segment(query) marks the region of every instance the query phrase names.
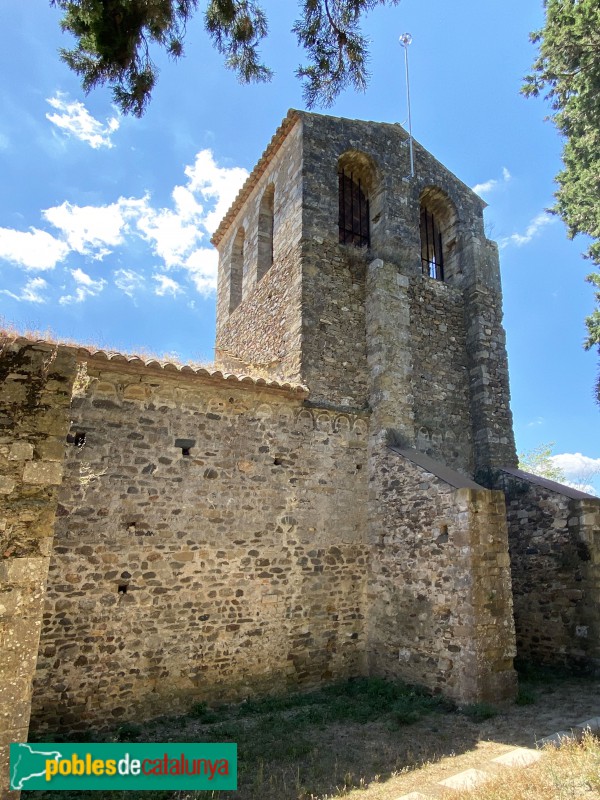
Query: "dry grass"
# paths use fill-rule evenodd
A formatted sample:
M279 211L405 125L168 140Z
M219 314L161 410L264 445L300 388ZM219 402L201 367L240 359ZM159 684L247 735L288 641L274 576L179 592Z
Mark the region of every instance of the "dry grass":
M44 330L26 327L20 328L10 321L0 316L0 339L9 342L22 338L32 341L42 341L49 344L66 346L76 348L83 348L93 354L100 351L111 353L118 353L128 358L138 358L144 361L155 360L162 364L169 363L179 367L190 366L195 369L203 368L211 371L215 368L213 363L202 360L182 360L177 353L158 353L144 346L127 349L123 349L110 344L101 344L97 342L87 342L61 336L50 328Z
M454 800L595 800L600 797L600 740L587 733L581 742L567 741L559 749L548 745L544 749L542 759L534 764L525 768L511 770L508 781L506 771L497 775L491 780L470 791L449 790L442 797Z
M552 681L548 676L532 685L540 702L501 710L496 716L473 714L473 706L460 711L418 689L375 679L360 679L314 691L250 700L242 704L209 708L201 704L193 705L186 716L160 718L143 723L125 723L100 735L87 731L91 741L174 742L237 742L239 757L239 789L232 792L144 792L144 800L302 800L392 800L416 790L432 797L443 797L439 781L470 768L489 770L490 760L517 747L533 747L537 738L598 714L597 682L583 679ZM537 774L540 766L513 771L497 765L494 771L504 776L497 791L506 791L506 775L511 775L509 787L522 793L483 795L494 788L491 783L468 796L472 800L589 800L600 797L599 773L600 745L596 740L586 740L581 748L550 751L544 762L544 777L550 789L539 789ZM62 793L61 800L128 800L128 792ZM535 788L527 795L512 775ZM36 800L53 800L52 794L31 793ZM61 741L60 737L44 734L43 741ZM81 742L82 733L72 735Z

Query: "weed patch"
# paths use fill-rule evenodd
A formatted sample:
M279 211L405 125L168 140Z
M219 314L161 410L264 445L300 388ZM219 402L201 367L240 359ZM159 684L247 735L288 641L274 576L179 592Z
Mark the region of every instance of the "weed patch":
M493 706L486 703L476 703L463 706L460 710L460 712L474 722L479 723L492 718L498 714L498 710Z

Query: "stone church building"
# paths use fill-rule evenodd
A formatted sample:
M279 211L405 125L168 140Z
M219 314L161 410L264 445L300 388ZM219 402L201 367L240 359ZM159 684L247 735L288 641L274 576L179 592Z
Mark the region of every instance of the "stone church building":
M364 675L381 675L425 686L463 703L511 701L517 691L513 658L586 666L600 666L600 500L518 470L513 437L497 246L484 236L482 200L415 142L415 174L411 177L408 136L400 126L290 111L213 237L219 253L215 368L197 368L24 339L4 339L0 357L0 746L26 739L30 720L37 735L185 711L197 700L211 703Z

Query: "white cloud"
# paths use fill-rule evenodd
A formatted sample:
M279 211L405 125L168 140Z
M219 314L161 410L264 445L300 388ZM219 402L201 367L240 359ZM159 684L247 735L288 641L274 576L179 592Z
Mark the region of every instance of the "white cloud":
M599 491L600 487L593 485L598 483L600 476L600 458L593 458L579 453L564 453L551 456L551 460L553 464L560 468L566 477L565 484L584 492L594 495L599 495Z
M552 456L551 459L557 466L559 466L566 476L572 478L578 478L583 475L592 475L600 474L600 458L594 458L586 456L581 453L563 453Z
M490 179L482 183L477 184L472 187L472 191L480 195L480 196L488 193L504 183L508 183L511 179L511 174L507 168L503 166L502 171L502 179Z
M543 228L550 224L555 222L556 218L546 212L541 212L530 222L524 234L514 233L499 240L499 245L502 249L512 244L520 247L531 242L533 238L537 236Z
M174 186L171 207L154 207L150 196L123 198L109 204L94 206L77 206L67 201L42 211L44 219L61 233L61 238L57 238L45 231L32 229L29 233L0 228L0 256L27 269L51 269L73 252L101 261L116 248L126 249L137 239L146 242L163 264L153 268L159 270L155 292L161 296L175 295L182 290L179 276L168 278L162 272L177 270L204 296L216 289L217 253L208 246L207 239L229 207L248 175L246 169L218 167L210 150L203 150L198 153L193 164L185 168L187 184ZM114 274L115 285L130 296L142 288L147 277L129 269L119 269ZM96 292L81 279L82 271L76 270L71 273L78 284L75 292L59 298L62 304L80 302ZM97 281L99 292L105 283Z
M184 267L187 271L198 292L202 295L207 295L216 290L217 281L218 255L217 251L213 249L203 248L198 248L189 255L185 262Z
M479 183L472 187L472 191L480 195L490 192L493 189L498 185L498 179L490 179L483 183Z
M178 216L185 220L193 219L201 216L203 212L203 207L197 201L193 193L189 188L182 186L176 186L172 192L172 196L175 202Z
M131 297L133 297L137 290L142 289L145 285L145 279L143 275L132 270L121 269L114 272L114 282L117 287L126 294Z
M206 149L197 153L194 164L185 167L185 174L189 178L188 187L191 192L199 192L204 199L215 199L215 208L206 215L204 223L207 230L212 234L231 205L248 176L248 172L242 168L236 167L230 168L217 166L211 151Z
M34 228L27 231L21 231L5 228L0 228L0 257L27 270L51 270L68 255L69 249L68 245L44 231Z
M186 268L194 272L196 285L204 287L198 290L204 292L206 285L198 270L190 267L188 263L207 234L213 232L233 201L248 175L246 169L218 167L210 150L203 150L197 153L194 164L186 167L187 185L176 185L172 192L174 208L153 209L148 202L138 219L137 226L142 236L152 245L154 253L162 259L166 268ZM205 206L213 206L207 211ZM216 285L212 282L211 289Z
M20 295L15 294L7 290L1 290L1 293L5 294L19 301L25 301L38 303L42 303L46 302L46 298L40 293L49 286L43 278L37 277L27 281Z
M89 296L95 296L103 290L106 284L106 280L102 279L95 280L89 275L79 268L70 271L76 285L75 294L63 296L59 299L59 303L63 305L82 302Z
M543 417L539 416L537 418L531 421L527 424L528 427L532 427L544 424L545 420Z
M123 229L125 225L125 221L121 205L122 197L119 202L104 206L75 206L65 201L62 205L47 209L42 212L45 219L62 232L70 249L83 255L89 255L96 259L101 259L111 252L110 248L123 243Z
M168 294L172 295L174 297L183 291L180 285L174 280L163 274L154 274L153 279L159 284L155 289L155 294L159 296L164 296Z
M595 496L599 496L599 494L595 487L592 484L583 482L573 482L565 479L564 484L585 493L590 494Z
M6 135L0 132L0 150L8 150L10 145L10 141Z
M186 254L195 247L204 236L201 226L201 219L194 216L190 217L168 209L154 209L148 205L137 220L137 227L142 237L152 245L153 252L162 259L167 268L181 266Z
M115 117L109 118L105 125L92 116L81 102L77 101L69 102L65 93L57 92L55 96L46 100L58 113L46 114L47 119L66 133L88 144L95 149L102 147L114 147L110 137L119 127L119 119Z

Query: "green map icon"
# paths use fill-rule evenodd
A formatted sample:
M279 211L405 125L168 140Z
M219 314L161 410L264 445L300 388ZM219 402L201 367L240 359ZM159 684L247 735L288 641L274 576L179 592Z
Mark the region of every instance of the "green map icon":
M25 743L19 743L10 745L10 788L14 790L28 789L27 781L40 778L45 779L46 769L46 762L50 759L58 761L63 755L60 751L43 749L44 745L32 745Z

